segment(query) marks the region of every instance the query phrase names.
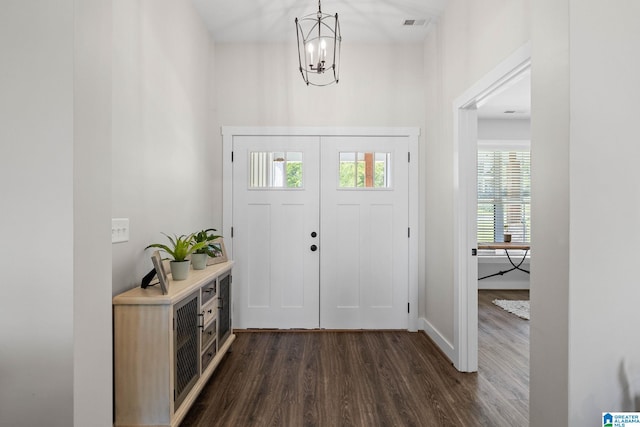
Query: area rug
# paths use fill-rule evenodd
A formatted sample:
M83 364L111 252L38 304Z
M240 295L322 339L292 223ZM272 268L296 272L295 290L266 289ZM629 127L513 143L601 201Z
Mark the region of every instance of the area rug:
M530 300L504 300L496 299L491 302L496 305L509 312L514 314L523 319L530 320Z

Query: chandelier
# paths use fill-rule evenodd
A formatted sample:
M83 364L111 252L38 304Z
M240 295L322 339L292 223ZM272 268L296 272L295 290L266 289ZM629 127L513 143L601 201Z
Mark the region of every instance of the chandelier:
M304 80L307 85L324 86L339 82L339 69L341 37L338 14L332 15L322 13L319 0L317 13L310 14L295 20L296 26L299 63L299 69Z

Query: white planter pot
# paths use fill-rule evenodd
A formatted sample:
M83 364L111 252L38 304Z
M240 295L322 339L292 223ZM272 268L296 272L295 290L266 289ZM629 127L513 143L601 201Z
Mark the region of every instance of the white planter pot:
M208 254L207 256L206 252L205 254L199 254L195 253L191 255L191 263L193 267L194 270L202 270L206 268Z
M170 261L170 266L172 277L172 279L177 281L181 280L185 280L188 276L190 264L189 259L184 261Z

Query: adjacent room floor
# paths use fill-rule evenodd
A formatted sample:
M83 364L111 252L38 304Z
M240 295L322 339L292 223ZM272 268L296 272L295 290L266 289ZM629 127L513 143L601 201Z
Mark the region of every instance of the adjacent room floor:
M528 299L528 291L479 291L479 373L459 373L426 335L404 331L364 332L238 332L232 351L223 360L181 425L187 426L414 426L528 426L529 354L529 322L506 312L490 303L494 298L515 299Z

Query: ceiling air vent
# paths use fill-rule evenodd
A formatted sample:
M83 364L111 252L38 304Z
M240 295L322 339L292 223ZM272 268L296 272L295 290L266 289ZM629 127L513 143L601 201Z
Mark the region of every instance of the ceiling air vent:
M426 20L424 19L406 19L403 24L403 26L425 26L426 22Z

